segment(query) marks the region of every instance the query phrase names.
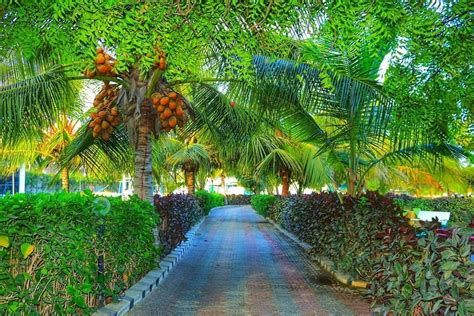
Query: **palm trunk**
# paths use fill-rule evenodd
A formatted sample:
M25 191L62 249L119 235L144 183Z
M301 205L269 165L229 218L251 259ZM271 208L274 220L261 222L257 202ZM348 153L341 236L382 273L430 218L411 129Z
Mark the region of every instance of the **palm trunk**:
M192 170L187 170L189 171L185 171L185 175L187 188L189 196L190 195L194 195L195 193L195 172Z
M226 196L226 192L225 179L225 175L223 174L221 174L221 183L223 190L223 195Z
M69 169L67 168L65 168L61 170L61 175L62 189L67 192L69 192L70 188L69 175Z
M298 183L297 193L298 195L302 195L303 191L303 185L302 183Z
M135 162L134 189L134 193L143 200L153 202L152 169L151 140L150 119L150 111L151 105L141 105L141 117L139 118L139 122L135 152Z
M290 176L290 174L288 170L287 169L283 169L280 171L280 175L282 179L282 196L288 196L289 194Z

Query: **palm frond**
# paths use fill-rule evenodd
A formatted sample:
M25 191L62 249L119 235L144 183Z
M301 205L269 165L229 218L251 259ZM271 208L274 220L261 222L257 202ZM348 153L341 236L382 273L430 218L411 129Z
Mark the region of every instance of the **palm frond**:
M63 67L51 65L44 59L39 58L33 61L28 61L17 55L3 61L3 69L0 73L0 117L0 136L5 144L38 136L40 130L51 126L60 113L74 97L74 89L67 78Z

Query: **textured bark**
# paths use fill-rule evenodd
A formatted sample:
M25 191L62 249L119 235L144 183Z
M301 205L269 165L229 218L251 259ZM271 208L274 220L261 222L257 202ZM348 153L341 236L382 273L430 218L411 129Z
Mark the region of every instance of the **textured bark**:
M194 195L195 193L195 172L192 170L186 170L185 173L186 183L189 196L190 195Z
M68 192L69 192L70 188L69 173L69 169L67 168L65 168L61 170L61 175L62 189Z
M288 196L289 194L290 177L290 173L288 170L284 169L283 168L280 172L280 174L282 181L282 196Z
M151 141L151 115L150 111L151 105L142 105L140 110L141 112L137 134L137 141L135 149L135 172L133 185L134 187L134 193L144 200L151 202L153 202L152 168Z

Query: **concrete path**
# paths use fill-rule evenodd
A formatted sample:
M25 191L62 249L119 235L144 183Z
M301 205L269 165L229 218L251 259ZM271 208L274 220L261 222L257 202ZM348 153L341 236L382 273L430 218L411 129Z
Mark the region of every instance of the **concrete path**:
M200 227L190 248L176 267L170 273L161 285L130 311L128 315L344 315L370 315L369 304L348 289L335 286L330 279L307 259L297 245L287 239L260 216L249 207L234 207L230 206L214 210Z

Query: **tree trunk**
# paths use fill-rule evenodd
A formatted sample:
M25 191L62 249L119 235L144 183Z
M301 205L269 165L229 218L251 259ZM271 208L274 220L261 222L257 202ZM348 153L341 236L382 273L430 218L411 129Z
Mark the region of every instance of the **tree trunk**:
M298 183L297 193L298 195L302 195L303 191L304 187L303 189L303 185L302 183Z
M348 184L347 193L352 196L354 196L356 193L357 177L356 172L351 169L349 169L348 172Z
M185 173L186 183L189 196L190 195L194 195L195 193L195 174L194 170L186 170Z
M280 171L280 175L282 179L282 196L288 196L289 194L290 176L290 174L288 170L287 169L283 169Z
M137 134L137 141L135 149L135 172L133 186L134 184L134 193L143 200L153 202L152 168L151 141L151 128L150 130L151 122L151 115L150 111L151 105L146 101L147 105L142 105L140 110L141 112Z
M69 169L67 168L65 168L61 170L61 175L62 189L66 191L67 192L69 192L70 188L69 175Z
M225 175L223 174L221 174L221 183L223 190L223 195L226 196L226 192L225 179Z

